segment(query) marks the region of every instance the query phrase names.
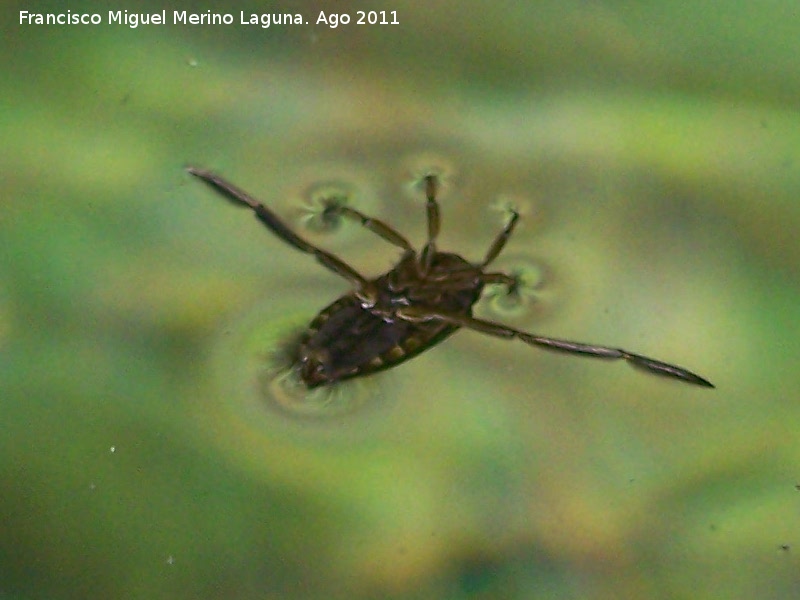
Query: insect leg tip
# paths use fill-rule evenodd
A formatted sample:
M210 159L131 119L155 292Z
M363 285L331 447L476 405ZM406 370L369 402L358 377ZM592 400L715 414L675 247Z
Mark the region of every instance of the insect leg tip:
M184 169L188 174L201 178L205 178L210 174L207 170L197 167L191 165L187 165Z
M429 200L431 200L436 197L437 192L438 188L438 176L434 173L428 173L424 178L426 195Z
M700 376L690 372L686 372L681 378L690 383L703 387L714 389L717 387L714 384L704 378Z

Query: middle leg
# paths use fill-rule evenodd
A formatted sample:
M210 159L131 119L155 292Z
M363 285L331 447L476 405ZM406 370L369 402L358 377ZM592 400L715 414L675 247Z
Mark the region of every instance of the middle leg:
M413 248L406 238L393 228L381 220L369 217L356 209L340 204L333 204L326 207L325 211L330 214L335 214L342 215L360 223L365 228L379 236L386 241L408 252L414 252Z

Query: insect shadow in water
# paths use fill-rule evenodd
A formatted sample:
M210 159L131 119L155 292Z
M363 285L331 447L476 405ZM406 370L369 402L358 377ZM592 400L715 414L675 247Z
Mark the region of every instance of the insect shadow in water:
M714 387L708 380L684 368L618 348L545 337L474 317L471 311L486 284L502 284L511 292L519 285L517 278L506 273L487 270L504 248L519 220L519 213L512 210L510 220L494 240L480 263L474 264L453 253L439 251L436 243L440 228L440 212L437 198L438 179L432 173L424 177L428 233L427 242L420 252L416 251L403 235L387 224L340 203L330 203L325 206L326 217L343 216L354 220L389 243L403 250L400 260L391 270L374 279L367 279L341 259L301 238L261 202L215 173L190 166L187 171L236 204L251 208L264 225L285 242L301 252L312 254L321 265L350 282L354 289L322 310L311 322L301 337L296 356L299 377L309 389L367 375L396 366L433 347L461 328L507 339L518 339L527 344L558 351L608 359L623 359L632 365L655 374L671 377L699 386Z

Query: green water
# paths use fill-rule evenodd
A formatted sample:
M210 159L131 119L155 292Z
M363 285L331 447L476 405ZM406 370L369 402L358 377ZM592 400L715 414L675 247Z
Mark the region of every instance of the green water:
M17 26L18 10L67 10L16 5L4 16L0 161L4 184L0 228L0 598L10 598L293 598L789 598L800 593L800 404L797 400L800 128L795 46L800 28L793 3L524 3L501 10L491 3L398 3L399 26L108 26L106 8L69 8L103 15L102 26ZM348 290L348 284L264 231L248 211L234 208L184 172L189 164L213 169L259 197L308 239L345 258L366 276L376 276L396 262L399 251L352 223L329 229L314 221L320 193L344 191L353 205L394 225L417 246L425 241L425 205L418 179L431 169L443 174L441 248L478 262L503 224L509 204L519 208L523 219L494 268L527 273L522 305L488 297L476 314L536 333L621 347L690 368L716 383L716 391L665 380L619 364L551 353L466 331L398 368L344 385L300 405L270 379L282 348L322 308ZM316 20L322 2L275 6ZM339 1L340 13L377 7ZM223 7L235 17L260 7Z

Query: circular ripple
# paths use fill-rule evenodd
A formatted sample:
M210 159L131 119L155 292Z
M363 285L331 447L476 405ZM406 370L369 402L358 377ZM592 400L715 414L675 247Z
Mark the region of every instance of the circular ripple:
M278 416L295 420L315 419L320 420L331 419L356 413L372 400L375 388L357 380L338 383L309 390L299 377L297 370L297 348L304 329L313 316L313 311L293 312L276 317L274 303L270 303L252 311L238 322L231 324L217 343L215 361L216 378L224 399L233 404L237 411L241 408L246 419L261 417Z
M519 317L531 310L532 306L538 302L544 285L545 277L544 268L527 258L510 258L502 261L503 266L501 270L514 278L516 282L510 286L503 284L491 284L486 286L483 295L483 301L490 311L501 317Z
M347 205L354 192L349 185L342 183L330 183L320 183L313 186L305 195L300 220L304 228L316 234L330 234L339 230L344 219L341 215L336 212L337 207Z

